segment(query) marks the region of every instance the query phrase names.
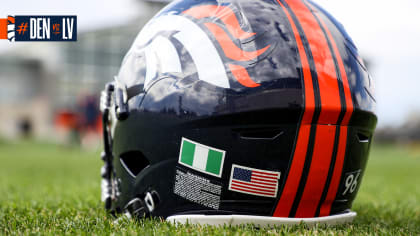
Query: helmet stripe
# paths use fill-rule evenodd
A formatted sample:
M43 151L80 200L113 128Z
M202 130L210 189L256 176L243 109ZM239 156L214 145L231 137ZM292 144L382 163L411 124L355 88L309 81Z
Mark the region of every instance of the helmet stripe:
M315 113L313 119L313 124L320 124L312 131L318 133L309 135L315 137L315 141L309 143L304 166L300 176L299 187L294 186L292 187L288 186L290 180L290 176L288 176L281 198L276 208L275 215L280 212L282 207L284 210L280 216L303 217L313 217L317 210L318 202L320 202L326 183L330 176L330 164L335 162L335 158L339 144L338 128L330 125L339 125L343 119L346 109L345 98L341 82L341 78L332 48L324 31L316 18L311 12L309 8L301 1L283 0L283 4L279 1L279 3L284 9L286 5L288 11L297 18L296 23L301 26L309 44L309 51L313 57L313 61L317 72L317 78L322 107L318 118ZM297 189L291 208L290 205L290 199L286 206L282 206L283 195L288 193L284 191L288 188ZM295 155L292 160L291 167L293 167L295 160ZM290 168L289 175L293 174L293 168ZM322 50L329 47L328 51ZM297 162L301 163L302 159ZM305 110L308 109L305 105Z
M340 95L341 109L337 123L339 125L341 124L346 113L347 107L345 99L345 95L343 85L342 78L337 60L337 57L334 52L332 44L331 39L327 33L330 33L324 23L320 17L311 6L308 2L304 1L305 5L310 9L312 14L320 27L327 42L329 50L333 58L337 79L338 86ZM326 178L322 193L315 212L315 216L319 216L321 204L326 199L327 191L330 185L333 173L334 167L336 163L337 153L340 137L340 130L337 126L336 133L334 142L334 146L330 163L325 166L329 166L328 170L328 174ZM315 204L311 205L311 210L314 210ZM328 169L324 169L326 173ZM321 191L321 189L317 189L317 191Z
M300 184L290 215L296 217L311 217L315 216L318 204L320 201L326 184L331 163L335 154L337 141L336 136L337 128L329 124L337 124L340 122L343 112L342 96L340 94L339 78L334 61L334 56L330 50L324 50L330 48L327 38L322 28L313 14L303 1L297 1L285 0L297 16L302 26L310 46L318 74L318 80L320 91L322 108L319 117L316 137L314 149L310 165L304 166L311 166L303 171L307 174L306 182L302 177Z
M317 207L322 195L325 184L327 180L330 165L334 152L336 132L337 132L337 126L325 125L318 125L317 128L314 149L309 169L304 171L308 171L306 183L303 183L303 188L299 187L302 191L300 199L298 194L295 200L294 207L297 207L295 215L292 209L291 214L299 218L316 216L315 215Z
M315 213L324 188L324 184L326 183L328 175L330 163L334 152L336 132L337 132L337 126L323 125L319 125L317 128L314 148L310 167L306 182L304 186L299 204L296 197L294 206L298 203L295 215L295 217L301 218L306 217L311 217L315 216Z
M340 82L343 89L345 104L343 107L346 107L344 116L340 128L339 145L337 154L333 163L331 163L329 177L329 181L326 186L317 210L317 215L322 216L328 216L331 212L331 207L336 195L341 177L344 162L348 131L347 127L353 112L354 108L348 79L341 56L336 43L331 33L325 23L316 11L314 6L310 2L306 2L311 9L323 29L330 44L331 50L337 65L338 77L341 78L339 82Z
M317 80L313 76L310 64L311 59L309 55L307 55L301 34L298 29L292 17L293 12L289 11L279 0L277 0L287 17L293 32L296 42L301 61L303 77L305 98L305 108L301 120L292 160L288 170L286 180L277 205L272 216L281 217L288 217L296 195L304 166L309 144L311 131L313 127L311 124L313 120L315 110L319 97L317 86L315 86Z
M344 63L335 41L331 33L325 23L314 8L314 6L309 2L307 2L310 8L313 9L313 13L319 20L320 23L322 28L325 29L326 35L327 40L331 43L333 56L335 56L338 66L339 74L341 78L341 82L343 86L345 98L346 108L345 113L346 111L346 113L342 122L342 125L348 125L354 109L351 93L350 87L346 71L345 70Z
M343 167L344 163L346 148L347 144L348 126L340 126L340 131L339 145L336 160L334 166L333 174L329 185L327 194L325 200L319 202L323 205L319 205L317 211L319 212L318 216L328 216L331 212L331 208L332 204L335 199L340 181Z

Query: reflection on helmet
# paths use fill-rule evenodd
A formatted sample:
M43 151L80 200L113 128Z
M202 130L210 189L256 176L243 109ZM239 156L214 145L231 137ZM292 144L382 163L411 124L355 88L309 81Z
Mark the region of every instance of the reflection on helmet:
M248 0L206 1L181 0L168 5L143 28L123 61L116 83L109 84L103 95L105 150L103 157L106 163L103 172L103 200L112 212L126 212L135 217L158 216L179 222L222 224L252 223L262 225L298 223L303 220L310 224L316 222L333 224L350 221L355 215L350 209L363 177L372 137L376 125L375 102L373 83L353 43L343 28L330 14L309 0L252 1ZM123 119L120 114L121 109L126 112Z

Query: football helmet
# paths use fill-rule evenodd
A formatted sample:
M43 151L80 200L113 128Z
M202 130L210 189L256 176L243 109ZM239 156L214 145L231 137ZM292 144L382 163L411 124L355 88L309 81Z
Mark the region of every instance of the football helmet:
M102 199L109 211L137 217L152 216L162 217L174 222L186 222L218 225L250 223L257 225L295 224L300 222L333 224L351 221L356 214L350 210L363 177L373 134L377 121L373 83L355 45L340 23L317 4L309 0L177 0L168 5L144 26L125 57L114 81L108 84L102 95L101 109L103 113L104 143L102 178Z

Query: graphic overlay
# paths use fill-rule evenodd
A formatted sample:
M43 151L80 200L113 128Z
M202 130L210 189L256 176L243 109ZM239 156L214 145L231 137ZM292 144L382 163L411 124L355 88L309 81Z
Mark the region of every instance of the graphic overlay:
M10 41L9 32L13 31L13 36L10 37L13 37L14 35L14 24L15 22L14 17L10 16L7 17L9 18L4 19L0 19L0 39L9 39Z
M19 16L9 16L5 19L0 19L0 39L7 39L12 42L17 41L77 41L77 16L72 15L66 16L39 16L21 15Z
M183 165L198 171L204 173L218 177L221 177L222 173L224 160L225 156L225 151L214 148L189 140L183 137L182 140L179 158L179 163Z
M258 196L269 197L274 198L277 196L278 186L278 181L280 177L281 173L277 172L270 171L251 168L237 165L233 164L229 184L229 190Z

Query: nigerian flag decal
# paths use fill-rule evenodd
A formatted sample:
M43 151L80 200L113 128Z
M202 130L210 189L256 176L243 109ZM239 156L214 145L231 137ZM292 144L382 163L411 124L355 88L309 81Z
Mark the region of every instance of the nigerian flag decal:
M198 171L221 178L225 154L225 151L221 150L198 143L182 137L181 147L179 157L179 163L186 166Z

